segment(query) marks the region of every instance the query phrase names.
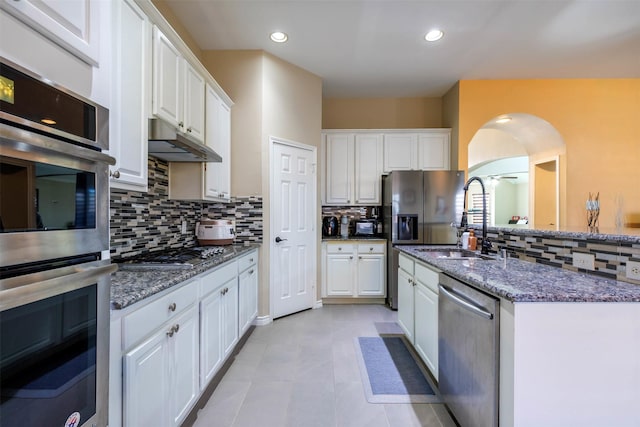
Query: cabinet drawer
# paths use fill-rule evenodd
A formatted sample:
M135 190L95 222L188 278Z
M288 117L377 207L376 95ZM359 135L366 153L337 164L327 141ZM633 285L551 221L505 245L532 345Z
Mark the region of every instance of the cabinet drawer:
M358 245L357 250L360 255L364 255L369 253L374 254L383 254L385 250L385 243L362 243Z
M399 256L399 267L410 275L412 276L414 273L414 263L413 259L408 256L403 254L404 253L400 253Z
M415 265L414 277L420 282L426 285L430 289L437 294L438 293L439 273L419 262L416 262Z
M201 290L200 295L205 296L227 282L234 279L238 276L238 263L234 261L228 263L214 271L202 277L200 281Z
M332 254L341 254L345 253L350 254L348 253L353 253L355 249L355 245L351 244L327 244L327 253Z
M123 320L123 333L124 348L128 349L167 321L173 318L197 301L198 284L196 280L172 292L126 316Z
M249 267L254 266L257 262L258 257L257 255L257 251L252 251L252 252L238 259L238 271L239 273L244 271L248 269Z

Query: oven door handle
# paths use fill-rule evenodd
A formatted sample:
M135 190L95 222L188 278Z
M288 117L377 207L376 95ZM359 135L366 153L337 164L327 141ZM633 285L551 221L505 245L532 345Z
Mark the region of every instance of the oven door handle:
M0 280L0 312L5 310L78 289L97 283L101 280L117 270L117 264L111 264L109 260L103 260L51 270Z

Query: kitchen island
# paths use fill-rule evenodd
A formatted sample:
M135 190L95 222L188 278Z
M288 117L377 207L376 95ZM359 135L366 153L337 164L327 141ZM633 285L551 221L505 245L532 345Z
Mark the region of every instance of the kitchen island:
M628 283L511 258L506 260L460 259L438 259L421 250L426 246L397 246L398 250L441 271L445 274L500 299L500 321L499 418L501 427L568 426L640 426L640 412L637 408L640 401L640 286Z

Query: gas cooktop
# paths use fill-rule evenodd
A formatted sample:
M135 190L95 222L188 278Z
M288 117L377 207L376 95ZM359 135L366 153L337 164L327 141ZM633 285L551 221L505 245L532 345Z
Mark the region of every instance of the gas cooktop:
M207 246L203 247L198 247L171 249L150 252L146 254L128 259L118 265L122 269L191 269L211 258L218 256L224 256L225 250L224 246Z

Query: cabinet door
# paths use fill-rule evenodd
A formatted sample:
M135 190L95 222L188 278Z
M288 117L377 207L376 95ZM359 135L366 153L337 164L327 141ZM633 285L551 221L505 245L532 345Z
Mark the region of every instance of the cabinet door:
M354 164L353 145L353 134L327 134L325 139L326 167L325 182L326 180L325 191L326 191L325 204L344 205L352 204L354 202L353 193L353 179L354 173L353 168Z
M253 320L257 316L258 308L257 302L258 283L257 265L252 265L249 269L241 273L239 277L239 316L239 321L240 337L249 328Z
M448 130L443 132L441 131L430 133L418 134L418 167L422 170L450 170L450 135Z
M185 60L183 60L184 66L184 118L185 132L203 144L205 140L205 82L203 77Z
M182 94L183 92L183 79L182 72L183 66L181 54L170 41L158 28L154 26L153 31L154 38L153 51L153 96L152 103L153 107L152 111L155 116L161 118L184 131Z
M224 285L225 293L223 299L223 322L224 332L223 337L224 341L223 346L224 356L228 355L238 341L238 282L237 277L235 277Z
M110 116L110 153L116 160L116 165L112 166L111 187L129 190L146 191L148 183L147 175L148 155L148 122L149 82L151 77L150 24L147 17L133 0L125 0L113 3L114 21L113 41L114 45L112 93L112 100Z
M151 426L170 426L170 419L167 402L170 397L168 362L168 337L163 329L144 343L124 355L124 427Z
M383 159L382 140L382 134L355 134L355 176L354 180L355 194L355 204L372 205L377 205L381 203L381 180Z
M198 307L194 305L171 323L175 330L169 341L171 350L170 370L172 374L170 403L172 426L179 426L195 403L199 395L199 347L198 324Z
M355 271L354 262L354 255L352 254L337 255L329 254L326 260L326 269L327 275L326 279L328 296L353 296L354 292L354 275Z
M417 135L410 133L399 133L395 134L392 133L388 134L384 134L384 172L387 173L393 170L415 170L419 166L416 158L417 152Z
M200 388L203 389L207 386L217 371L223 359L223 332L222 324L223 318L222 293L221 288L212 292L201 300L200 305L200 340L201 344L200 353Z
M97 66L99 55L99 9L97 0L69 0L65 1L47 0L23 0L17 1L3 0L0 7L64 48L88 64Z
M398 322L410 342L414 345L414 291L413 278L402 269L398 269Z
M415 287L415 348L435 378L438 379L438 295L424 284L418 281Z
M358 269L357 274L358 278L357 283L359 296L385 296L386 287L385 284L385 259L384 255L366 255L358 255Z
M230 166L231 162L230 155L230 126L231 124L230 109L220 98L211 86L207 85L205 98L206 102L205 110L206 112L205 139L206 143L210 147L222 157L222 162L210 163L205 164L206 171L205 180L205 198L222 199L230 199Z

